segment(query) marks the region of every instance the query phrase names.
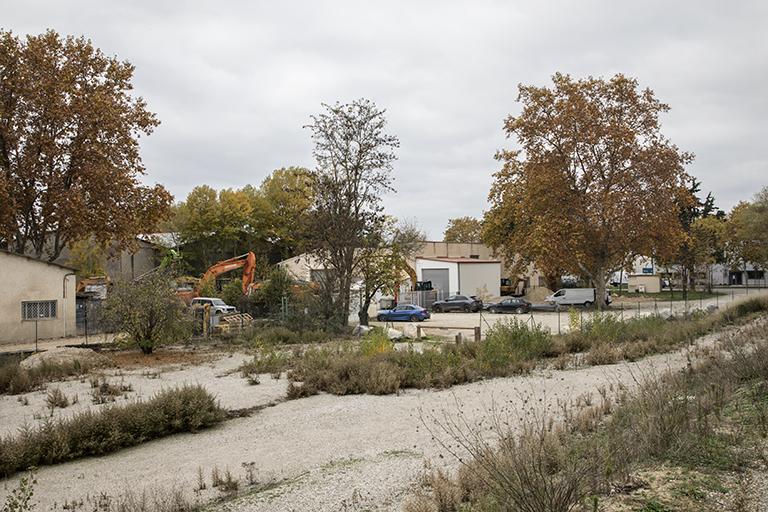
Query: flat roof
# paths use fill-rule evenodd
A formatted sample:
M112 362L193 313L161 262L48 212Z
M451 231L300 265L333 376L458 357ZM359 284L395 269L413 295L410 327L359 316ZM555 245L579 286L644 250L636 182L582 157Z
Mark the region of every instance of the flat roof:
M38 259L30 256L9 251L4 249L0 249L0 253L3 253L12 256L23 258L32 261L52 266L58 267L63 269L72 271L76 271L77 269L67 266L56 263Z
M497 263L501 264L501 261L496 259L484 259L464 257L424 257L418 256L416 259L445 262L452 263L468 263L472 264L481 263L490 264Z

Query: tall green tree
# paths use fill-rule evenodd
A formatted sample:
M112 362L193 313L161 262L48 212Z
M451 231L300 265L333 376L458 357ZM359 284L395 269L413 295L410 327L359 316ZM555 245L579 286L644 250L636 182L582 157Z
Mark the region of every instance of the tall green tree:
M444 242L459 243L477 243L481 242L482 225L481 221L473 217L466 216L457 218L449 219L443 238Z
M503 151L496 156L504 165L496 175L489 197L492 206L485 218L496 236L496 240L508 253L517 252L522 258L548 270L561 269L589 278L597 290L599 308L610 275L631 255L644 254L666 255L675 252L683 237L675 199L684 185L686 164L691 161L692 155L682 152L660 133L659 115L669 109L649 89L641 90L636 80L618 74L609 80L591 78L576 80L567 75L555 74L552 87L520 86L518 100L522 105L522 113L507 118L504 130L518 141L519 149ZM500 212L504 214L502 221L492 218Z
M711 218L722 219L725 214L715 206L715 199L711 192L704 198L700 198L701 184L695 177L691 177L688 186L680 191L677 197L679 216L683 237L677 250L668 258L670 263L678 268L683 286L683 294L686 298L688 289L695 287L695 277L696 270L709 265L717 250L712 244L718 241L713 230L718 229L716 224L698 222L704 219Z
M756 194L752 202L742 202L736 205L728 215L725 230L726 255L733 268L745 269L748 263L762 269L768 268L768 186Z
M254 189L252 193L254 204L254 224L258 226L270 247L271 260L281 260L296 255L301 251L301 247L307 227L308 215L313 199L312 180L310 170L300 167L289 167L275 170L263 181L258 189Z
M91 239L101 244L110 241L128 245L140 233L153 231L157 222L167 215L172 196L160 185L144 186L140 180L145 171L139 152L139 136L150 134L159 121L147 108L144 100L131 94L134 68L130 63L105 55L86 38L62 37L52 29L43 34L18 38L10 32L0 31L0 246L41 259L56 260L67 245Z

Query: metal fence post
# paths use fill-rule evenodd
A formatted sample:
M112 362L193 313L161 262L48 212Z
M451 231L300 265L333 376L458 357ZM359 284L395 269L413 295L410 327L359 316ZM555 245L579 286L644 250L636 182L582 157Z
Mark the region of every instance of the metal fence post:
M640 303L638 300L637 307L637 316L639 319L640 315Z
M558 330L558 335L562 334L561 333L561 323L560 310L559 308L555 311L557 312Z

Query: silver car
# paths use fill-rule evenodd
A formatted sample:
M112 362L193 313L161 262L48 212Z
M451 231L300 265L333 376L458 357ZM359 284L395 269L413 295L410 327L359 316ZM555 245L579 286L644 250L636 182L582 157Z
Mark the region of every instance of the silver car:
M206 305L210 305L212 314L217 315L228 313L235 313L238 311L235 307L227 305L221 298L201 297L197 297L192 299L190 306L193 307L202 307Z

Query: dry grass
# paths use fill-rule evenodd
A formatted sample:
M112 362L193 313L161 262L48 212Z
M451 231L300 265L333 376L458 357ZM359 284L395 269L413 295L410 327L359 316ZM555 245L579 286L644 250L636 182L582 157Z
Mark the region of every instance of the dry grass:
M548 418L538 418L524 425L521 434L510 429L516 419L495 413L491 419L493 435L489 440L486 429L476 429L460 416L446 415L436 420L433 432L446 450L462 462L462 470L454 476L437 473L431 477L427 491L413 498L406 508L407 512L430 510L443 512L508 510L566 512L573 510L598 510L598 503L604 495L632 491L636 486L638 470L656 465L684 468L691 474L732 475L759 461L768 431L768 338L765 321L758 321L728 337L722 346L724 351L692 365L685 372L669 372L658 378L636 376L641 384L635 392L622 397L619 405L612 404L603 391L601 403L590 406L595 398L587 396L578 401L585 408L566 412L564 421L558 425ZM654 496L647 496L631 510L684 510L691 497L706 498L684 482L679 485L682 498L670 509Z
M36 390L42 388L46 383L65 380L70 377L84 375L89 373L96 367L76 360L70 363L64 363L56 364L48 362L44 362L39 366L28 370L21 367L18 360L11 360L0 366L0 393L7 394L18 394Z

